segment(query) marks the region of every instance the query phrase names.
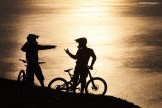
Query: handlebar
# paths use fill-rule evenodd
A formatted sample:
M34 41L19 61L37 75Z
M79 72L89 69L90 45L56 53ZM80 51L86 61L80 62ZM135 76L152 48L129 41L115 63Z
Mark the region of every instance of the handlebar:
M19 61L22 61L24 63L28 63L27 60L19 59Z
M20 59L18 60L24 62L22 63L27 63L28 64L27 60ZM47 62L45 62L38 62L38 64L43 64Z
M38 62L39 64L43 64L47 62Z

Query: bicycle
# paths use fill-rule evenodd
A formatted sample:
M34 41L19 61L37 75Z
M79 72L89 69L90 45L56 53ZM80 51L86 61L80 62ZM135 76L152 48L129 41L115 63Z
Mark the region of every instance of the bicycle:
M18 86L17 84L18 88L17 86L17 92L21 92L24 90L22 89L26 89L24 87L27 83L27 77L28 73L27 68L28 63L27 60L19 59L19 61L23 62L25 64L26 70L23 69L21 70L20 71L17 78L17 82ZM37 62L40 64L44 64L46 62Z
M73 89L74 88L71 88L73 84L73 78L74 76L69 72L74 69L71 68L69 69L63 71L66 72L67 72L70 77L70 81L65 80L65 79L60 77L56 78L53 79L53 81L52 79L48 85L48 89L50 89L52 94L55 95L56 98L61 98L67 93L78 91L80 92L80 88L78 86L80 83L80 81L77 82L77 87ZM89 78L90 78L86 83L85 89L85 93L89 95L91 94L93 95L97 95L104 96L106 94L107 90L107 84L105 80L99 77L94 77L92 76L90 70L89 73Z

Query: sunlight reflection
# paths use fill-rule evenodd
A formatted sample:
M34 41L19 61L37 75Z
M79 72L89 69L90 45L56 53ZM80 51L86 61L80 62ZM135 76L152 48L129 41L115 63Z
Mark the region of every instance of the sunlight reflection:
M160 59L161 47L160 41L161 31L161 17L158 16L145 16L144 12L136 2L140 0L67 0L22 0L21 3L12 4L12 7L5 5L0 8L2 16L1 20L3 28L1 33L4 40L2 49L2 53L6 58L2 57L2 62L5 66L2 71L4 75L10 79L17 79L18 72L25 66L17 60L20 58L25 60L25 53L21 51L21 47L26 41L26 37L30 32L41 36L38 40L39 44L44 44L57 45L58 48L46 51L39 51L39 60L47 63L41 66L45 77L45 85L47 85L53 78L58 77L68 78L67 74L63 73L63 69L74 68L76 61L72 59L65 53L64 49L68 48L74 54L76 54L77 48L77 44L74 40L80 37L86 37L88 40L88 47L94 49L97 56L97 60L94 66L98 72L95 76L103 77L108 83L109 88L107 94L120 97L133 102L138 102L140 97L145 98L151 100L155 99L155 95L152 94L151 88L160 87L154 84L160 84L161 80L155 76L150 76L143 78L147 71L155 73L156 69L141 67L146 65L151 66L146 62L152 60L151 63L154 66L161 62L156 59ZM149 94L141 90L151 91ZM153 12L159 12L157 7ZM154 9L152 4L149 9ZM7 57L4 52L10 54ZM145 17L140 17L143 13ZM160 47L158 50L154 47ZM158 88L153 90L162 90ZM9 66L12 70L7 69ZM153 84L149 84L151 80ZM135 67L131 66L135 64Z

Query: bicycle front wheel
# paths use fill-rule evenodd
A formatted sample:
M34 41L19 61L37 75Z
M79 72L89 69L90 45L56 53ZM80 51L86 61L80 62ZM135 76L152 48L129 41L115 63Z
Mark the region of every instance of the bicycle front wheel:
M107 91L107 84L105 80L99 77L95 77L93 78L87 82L85 89L86 94L99 95L103 96L103 94L104 96Z
M59 99L64 97L68 91L68 85L67 81L63 78L57 78L53 79L48 85L48 88L50 92L50 95L51 93L53 97Z

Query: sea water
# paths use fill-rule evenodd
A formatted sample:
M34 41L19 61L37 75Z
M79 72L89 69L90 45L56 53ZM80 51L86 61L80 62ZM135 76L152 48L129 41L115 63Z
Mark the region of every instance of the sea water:
M56 49L54 49L39 51L39 60L47 63L41 65L45 80L46 87L52 79L58 77L62 77L69 80L69 75L62 70L75 67L75 60L71 59L65 52L64 49L68 48L72 54L76 54L77 48L77 44L74 40L80 37L86 37L88 41L87 46L93 49L96 54L97 58L92 75L100 77L106 80L108 87L107 95L109 95L129 101L143 108L160 108L162 105L162 51L162 30L161 32L162 24L162 4L160 1L154 2L148 2L136 0L58 0L18 0L14 1L10 0L2 0L0 4L0 43L1 41L0 49L1 50L0 57L1 57L0 64L0 77L9 79L16 80L20 69L25 69L25 65L17 59L25 59L25 53L21 51L22 45L26 42L26 38L29 33L31 33L39 35L38 43L42 45L57 45ZM36 78L35 83L40 86Z

